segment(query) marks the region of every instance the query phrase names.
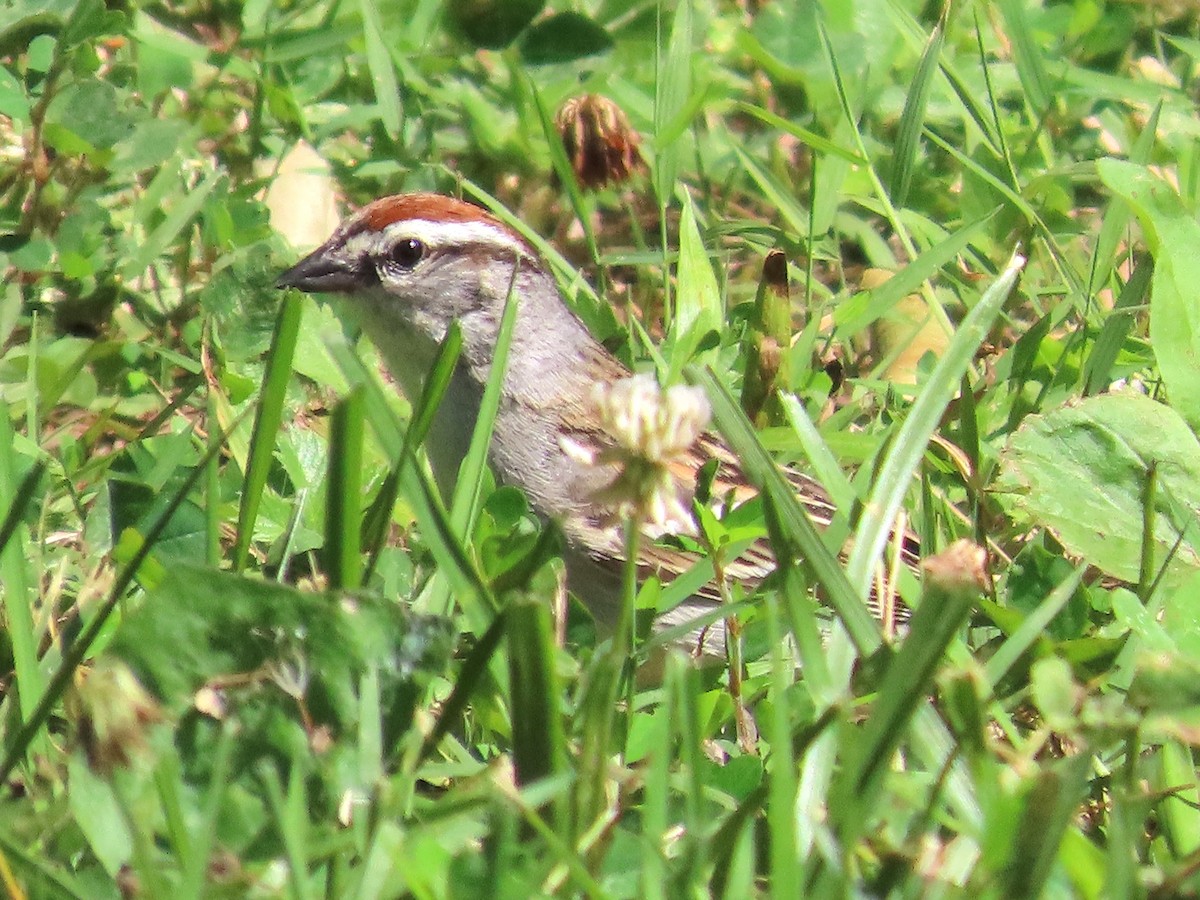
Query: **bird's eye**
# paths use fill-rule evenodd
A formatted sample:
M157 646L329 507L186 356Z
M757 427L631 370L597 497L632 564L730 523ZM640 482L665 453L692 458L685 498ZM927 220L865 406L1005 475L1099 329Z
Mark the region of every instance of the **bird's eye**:
M391 261L402 269L409 270L416 266L424 254L425 248L421 241L413 238L405 238L397 241L393 246L390 252Z

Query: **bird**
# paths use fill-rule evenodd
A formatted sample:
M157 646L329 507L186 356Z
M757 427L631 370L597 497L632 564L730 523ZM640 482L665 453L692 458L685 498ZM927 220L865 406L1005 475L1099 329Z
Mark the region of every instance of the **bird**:
M597 390L627 382L632 373L596 339L562 299L555 277L531 244L515 230L475 204L435 193L407 193L375 200L344 220L325 243L278 276L276 287L337 296L350 309L403 393L415 402L451 324L456 322L463 339L458 362L424 444L435 479L443 493L451 489L468 446L490 373L503 311L511 289L518 307L488 459L498 482L520 488L539 517L558 522L564 534L567 587L586 605L601 629L612 629L619 615L625 542L607 497L619 471L602 452L614 444L598 407ZM733 453L718 433L705 429L669 464L682 501L689 507L705 464L715 464L709 494L739 504L756 496ZM690 569L699 557L678 544L641 540L637 565L640 578L656 575L665 582ZM761 539L724 565L724 577L753 586L769 574L775 565L769 544ZM824 489L811 476L791 471L788 479L808 514L818 526L827 526L837 510ZM654 621L658 630L683 624L714 609L721 599L711 583ZM723 655L723 628L720 620L688 637L696 655Z

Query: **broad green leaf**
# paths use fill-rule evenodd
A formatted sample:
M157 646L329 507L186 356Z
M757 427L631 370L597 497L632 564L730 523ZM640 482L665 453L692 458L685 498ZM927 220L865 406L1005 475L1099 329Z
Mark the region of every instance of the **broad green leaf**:
M7 57L27 51L33 40L40 36L54 34L60 32L66 19L77 5L73 0L25 0L25 2L9 3L5 5L5 19L0 24L0 55Z
M156 491L153 486L130 478L117 475L108 479L108 488L112 541L115 545L125 528L134 527L144 531L167 504L171 494L161 491ZM172 560L185 559L196 561L205 559L205 514L193 501L186 500L181 503L167 522L162 534L155 547L156 554ZM173 488L183 480L175 478L166 487Z
M30 113L30 105L20 81L7 69L0 69L0 113L16 120L17 124L27 121Z
M1049 625L1077 591L1085 571L1085 564L1080 564L1064 580L1048 593L1042 603L1021 621L986 664L985 671L992 685L998 685L1023 655L1045 634Z
M765 4L754 17L753 25L738 35L738 41L741 48L775 78L785 83L798 82L819 72L820 45L816 24L821 14L820 4L812 0L803 0L793 4Z
M1161 625L1163 629L1182 653L1189 658L1200 659L1200 571L1183 581L1175 592L1166 598L1161 619Z
M1030 672L1030 683L1033 701L1046 722L1052 728L1063 730L1074 727L1081 688L1075 683L1069 662L1060 657L1054 656L1038 660L1032 666Z
M1191 211L1186 209L1176 190L1144 166L1106 158L1096 165L1105 186L1126 200L1140 221L1155 262L1150 299L1150 337L1158 365L1168 389L1168 400L1194 428L1200 427L1200 305L1196 301L1196 286L1200 284L1200 225Z
M1002 454L1002 473L996 496L1051 530L1067 549L1109 574L1134 584L1139 580L1143 541L1143 499L1150 465L1158 469L1152 521L1153 572L1166 564L1165 583L1174 588L1200 570L1200 533L1194 521L1194 510L1200 508L1200 444L1185 422L1173 410L1137 393L1102 395L1045 414L1027 417Z
M86 624L70 644L62 650L61 661L33 710L8 741L0 766L0 782L6 780L34 740L86 656L91 652L117 605L140 572L144 563L151 563L150 554L172 518L228 438L228 431L210 442L210 446L146 531L144 539L131 528L122 537L122 541L138 545L123 558L121 548L115 548L113 556L122 562L105 599L92 613ZM231 426L236 428L240 417Z
M148 601L123 620L110 650L131 664L171 709L187 708L195 691L209 679L257 670L264 665L302 664L330 698L332 710L339 716L353 717L359 674L374 665L392 682L440 666L449 650L448 631L443 620L413 615L394 602L361 595L353 597L304 592L286 586L187 563L173 563L149 592Z
M667 383L676 382L683 367L691 358L707 334L720 328L723 318L723 309L720 289L696 222L695 212L691 199L687 196L680 225L680 242L675 317L671 325L676 342L672 357L672 369Z
M346 393L349 387L344 375L329 352L325 335L340 332L342 328L329 304L319 303L307 294L302 301L304 309L293 360L293 371L298 374L340 395Z
M57 95L46 111L46 123L60 125L83 138L94 147L104 149L111 147L131 132L137 115L122 108L121 100L115 88L107 81L93 80L79 83Z
M1161 747L1162 787L1171 796L1163 803L1163 814L1175 851L1180 854L1193 854L1200 846L1200 791L1197 787L1197 775L1191 747L1179 740L1169 740Z
M60 38L62 48L72 48L89 40L108 34L118 33L123 29L125 18L120 11L107 9L105 4L96 0L84 0L78 3L65 22Z
M70 791L67 796L74 822L83 833L92 851L108 873L114 877L132 855L132 837L111 784L94 774L79 755L69 762Z

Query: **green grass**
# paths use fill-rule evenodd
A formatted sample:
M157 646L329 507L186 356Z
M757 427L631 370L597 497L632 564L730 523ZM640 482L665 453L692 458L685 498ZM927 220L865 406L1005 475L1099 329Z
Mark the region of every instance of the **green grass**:
M1194 103L1200 22L1186 5L1002 0L939 7L902 0L674 4L649 0L450 2L141 5L19 1L0 12L0 887L10 897L241 896L1191 896L1200 892L1200 534L1198 162ZM561 646L551 612L561 582L560 535L485 469L486 413L456 493L443 499L423 466L421 445L460 348L449 334L423 398L399 398L350 324L319 302L274 291L274 278L300 256L278 233L261 198L300 139L327 161L347 208L402 189L453 192L487 205L541 248L578 315L628 364L699 384L762 499L704 525L710 572L735 548L767 535L781 564L764 586L726 584L739 624L736 678L651 638L641 679L572 600ZM568 180L570 162L553 136L554 109L580 92L606 93L640 131L647 167L630 182L589 194ZM900 515L932 557L964 538L986 548L990 588L900 573L914 627L888 641L863 605ZM775 247L789 258L793 332L785 366L767 365L781 316L758 302L763 259ZM812 471L842 503L828 530L813 528L778 465ZM635 602L670 604L687 588L648 583ZM755 428L739 406L748 361L754 370Z

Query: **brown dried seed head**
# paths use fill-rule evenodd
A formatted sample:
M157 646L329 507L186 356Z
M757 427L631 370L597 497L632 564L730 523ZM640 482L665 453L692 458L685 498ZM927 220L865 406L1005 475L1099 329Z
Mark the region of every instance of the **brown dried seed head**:
M555 123L575 175L582 187L589 190L626 181L645 166L639 151L641 139L617 104L601 95L588 94L570 99L563 104L556 115Z
M986 591L990 584L986 569L987 554L984 548L967 539L959 539L941 552L922 561L922 568L928 581L948 591Z
M787 265L787 255L780 249L776 248L769 251L763 261L762 282L780 294L787 295L789 288Z
M77 735L92 769L105 775L118 768L127 768L149 754L149 727L162 720L163 714L157 702L142 686L130 668L124 663L115 659L102 658L89 670L80 672L67 700L68 711L75 722Z

